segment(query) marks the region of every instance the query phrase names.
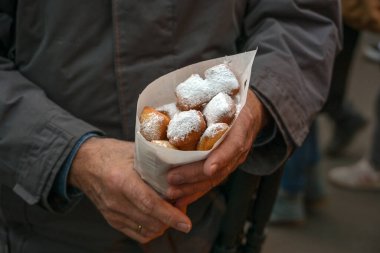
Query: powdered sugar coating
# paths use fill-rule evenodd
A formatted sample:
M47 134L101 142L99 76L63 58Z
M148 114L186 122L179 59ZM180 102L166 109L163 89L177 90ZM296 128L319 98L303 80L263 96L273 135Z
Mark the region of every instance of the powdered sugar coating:
M214 123L216 124L211 124L205 131L201 137L197 145L197 150L203 151L212 149L214 146L229 128L229 125L225 123Z
M214 90L216 93L223 92L232 96L235 90L236 92L239 88L239 83L236 77L232 71L230 70L226 64L220 64L210 68L205 71L205 78L210 81L212 90Z
M164 121L164 116L157 114L153 112L149 112L147 115L146 119L141 122L140 129L141 134L149 141L154 140L160 140L161 138L162 132L161 128L162 124Z
M201 138L202 138L206 137L211 138L215 137L218 133L227 129L228 129L229 125L225 123L215 123L210 125L209 125L203 134Z
M195 132L199 132L200 130L200 123L201 125L200 115L198 111L194 110L190 110L188 111L184 111L174 115L173 119L170 122L168 126L167 135L169 140L171 140L175 142L179 141L183 141L190 133Z
M187 79L183 82L178 85L175 92L178 99L178 104L181 109L186 110L197 108L202 105L206 103L216 94L213 90L212 86L209 81L203 79L197 74L193 74Z
M176 147L171 144L170 143L169 141L165 140L152 140L151 142L162 147L173 149L177 149Z
M205 71L205 80L197 74L193 74L187 79L176 87L176 94L178 101L178 105L180 109L184 110L197 109L201 109L202 106L207 103L216 95L220 92L223 92L230 95L234 95L238 92L239 88L239 83L236 77L226 64L220 64L210 68Z
M168 104L167 104L157 107L156 110L163 113L168 115L172 120L173 116L181 111L177 108L176 103L170 103Z
M231 97L225 93L221 92L220 92L207 104L203 111L203 114L206 119L207 124L210 125L216 123L223 122L228 124L231 122L235 115L236 111L236 107L235 103Z

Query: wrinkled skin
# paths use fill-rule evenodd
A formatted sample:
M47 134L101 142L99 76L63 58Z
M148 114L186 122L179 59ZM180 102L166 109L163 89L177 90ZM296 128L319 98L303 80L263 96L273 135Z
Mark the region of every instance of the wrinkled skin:
M82 145L75 158L69 176L69 183L83 191L96 206L110 225L119 231L141 243L146 243L161 235L170 227L186 233L191 230L191 222L185 213L187 206L202 196L225 179L244 161L251 147L253 141L265 122L264 118L266 117L264 108L253 92L249 91L246 105L242 110L233 127L224 141L218 148L214 150L207 160L186 165L171 169L167 176L170 186L167 193L168 198L176 200L175 205L171 204L163 199L149 186L141 179L134 169L134 143L106 138L91 138ZM140 224L143 229L138 230Z
M214 187L218 185L228 177L239 165L243 163L252 147L253 142L259 132L266 123L266 113L264 107L253 92L249 90L247 101L233 127L224 140L210 155L206 160L190 164L175 168L169 171L167 178L170 186L167 192L167 198L176 200L176 206L182 209L202 196Z

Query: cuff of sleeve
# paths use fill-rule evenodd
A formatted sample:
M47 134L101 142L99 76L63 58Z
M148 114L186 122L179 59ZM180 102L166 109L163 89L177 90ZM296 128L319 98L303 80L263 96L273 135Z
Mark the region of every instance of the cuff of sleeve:
M292 149L287 146L282 135L280 131L275 131L275 135L273 139L269 141L264 145L256 146L253 147L247 157L244 163L240 165L240 169L250 174L261 176L272 174L274 172L282 166L290 155Z
M85 134L77 141L69 154L66 159L58 173L53 184L51 194L55 194L58 197L62 198L68 202L75 198L81 197L84 194L78 189L67 184L67 182L69 173L74 159L79 149L84 142L93 137L101 136L96 132L90 132Z
M17 181L13 187L13 191L17 194L30 205L38 204L49 211L56 213L62 213L67 211L73 207L75 203L66 203L63 198L55 197L54 194L50 194L56 177L66 159L79 139L85 134L91 132L96 132L100 135L104 134L101 130L93 126L82 120L76 118L63 110L55 110L48 111L40 121L40 128L36 128L30 141L34 144L28 150L28 155L27 160L23 161L23 166L27 166L22 174L18 177ZM61 202L67 204L62 206Z
M267 144L274 140L275 137L277 133L277 127L273 120L271 120L268 126L267 126L263 129L261 131L257 137L254 143L254 148L257 148Z
M56 175L52 182L52 185L46 197L42 199L42 203L44 207L53 212L60 213L66 213L73 209L76 205L83 197L83 193L78 189L67 184L67 182L72 163L81 145L91 137L103 136L103 133L96 131L92 131L86 133L77 139L68 153L64 161L59 169L56 173Z
M263 96L252 86L253 91L265 107L272 118L269 123L259 134L254 143L253 147L248 155L246 161L239 167L244 171L251 174L262 176L271 174L283 165L294 149L294 145L285 131L281 126L279 120L271 109L269 104Z

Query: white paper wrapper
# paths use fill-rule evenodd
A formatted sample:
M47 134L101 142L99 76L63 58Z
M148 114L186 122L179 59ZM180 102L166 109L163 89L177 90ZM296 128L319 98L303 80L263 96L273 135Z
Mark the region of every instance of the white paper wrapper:
M167 74L157 79L147 86L140 95L138 100L136 116L136 129L135 146L136 150L135 163L135 168L142 178L161 194L164 194L168 186L166 179L166 173L170 168L185 164L202 160L206 158L209 154L225 137L221 138L211 151L183 151L170 149L159 146L148 141L139 133L140 125L138 117L145 106L149 106L156 107L176 101L175 92L176 86L184 81L193 74L198 74L204 78L204 71L209 68L222 63L227 63L236 76L241 86L239 93L235 99L237 106L237 115L245 104L250 80L252 66L257 50L244 53L213 59L190 65Z

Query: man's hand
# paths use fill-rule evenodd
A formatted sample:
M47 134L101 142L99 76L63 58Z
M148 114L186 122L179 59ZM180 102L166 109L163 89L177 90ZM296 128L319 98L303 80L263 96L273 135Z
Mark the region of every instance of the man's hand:
M130 237L141 243L145 243L159 236L169 227L174 228L183 232L189 232L191 228L191 222L187 216L178 209L162 199L157 193L144 183L134 169L134 144L130 142L120 141L114 139L96 138L91 138L82 145L75 158L69 176L69 183L74 186L80 189L87 195L100 211L110 225Z
M230 131L224 140L210 155L207 160L189 164L179 167L171 169L167 176L169 187L167 193L168 198L177 200L175 205L184 210L187 205L193 202L202 196L214 187L218 185L232 173L239 165L245 161L247 155L251 149L253 141L266 122L266 112L261 102L252 91L249 90L246 104L243 108Z

